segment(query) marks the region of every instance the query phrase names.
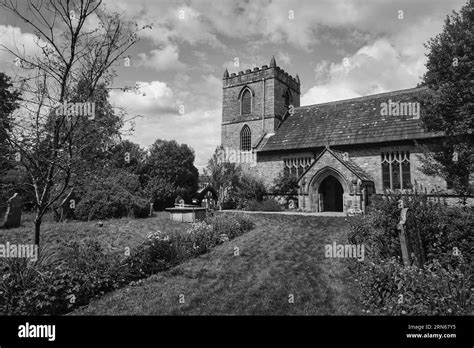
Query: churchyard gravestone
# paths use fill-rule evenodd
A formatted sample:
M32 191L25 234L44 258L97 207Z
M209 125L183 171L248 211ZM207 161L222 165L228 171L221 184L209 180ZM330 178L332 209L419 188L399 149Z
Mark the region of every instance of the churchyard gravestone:
M8 205L4 220L4 227L7 228L19 227L21 222L22 199L17 192L8 200Z
M77 203L78 205L79 200L74 191L71 191L61 203L61 220L70 219L75 219L75 210Z

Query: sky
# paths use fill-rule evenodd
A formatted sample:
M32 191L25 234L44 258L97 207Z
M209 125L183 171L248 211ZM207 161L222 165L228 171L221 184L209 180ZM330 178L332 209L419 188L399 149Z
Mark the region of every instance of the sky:
M271 57L275 56L277 64L293 76L299 75L301 82L301 106L415 87L425 72L426 50L424 43L441 32L444 20L453 10L457 11L465 4L466 0L400 0L396 1L376 0L186 0L104 0L107 10L121 13L123 19L137 22L139 26L151 25L151 29L141 31L140 40L127 54L130 58L130 67L121 62L114 66L117 75L113 87L140 85L139 93L111 90L110 97L112 105L125 108L130 116L140 115L134 121L134 133L126 138L146 148L157 139L174 140L188 145L195 150L195 166L201 170L220 143L220 126L222 114L222 77L226 67L230 73L269 64ZM27 50L34 46L33 31L25 23L4 12L0 12L0 44L10 45L14 40ZM0 71L8 72L12 64L12 58L0 50Z

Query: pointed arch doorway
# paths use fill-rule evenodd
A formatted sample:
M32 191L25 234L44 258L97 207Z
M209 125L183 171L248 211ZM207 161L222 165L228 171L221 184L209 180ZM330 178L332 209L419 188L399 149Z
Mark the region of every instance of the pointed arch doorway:
M318 212L344 212L347 196L349 190L348 179L336 169L332 167L326 166L314 174L311 180L308 188L310 201L310 210Z
M321 183L319 186L318 191L320 199L322 198L321 211L344 212L343 205L344 200L343 197L344 191L342 186L338 179L332 175L328 175Z

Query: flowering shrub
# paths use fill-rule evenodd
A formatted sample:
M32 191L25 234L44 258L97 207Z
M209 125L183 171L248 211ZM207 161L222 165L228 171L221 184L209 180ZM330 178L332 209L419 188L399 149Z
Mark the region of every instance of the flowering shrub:
M243 233L241 226L239 222L235 216L227 216L221 215L215 217L212 225L213 227L213 233L216 235L226 234L229 239L233 239Z
M56 258L48 257L42 252L40 258L48 261L34 264L24 259L4 259L0 265L0 315L41 315L45 314L56 315L64 314L88 303L94 298L125 285L138 285L140 280L158 272L165 270L191 258L206 252L214 246L241 234L253 227L253 223L246 217L218 216L206 222L193 223L186 232L168 235L159 231L148 234L143 243L132 251L124 260L116 254L107 254L97 241L71 242Z
M78 306L86 304L93 298L115 289L124 281L120 274L117 266L116 259L113 255L106 255L98 243L89 239L82 243L73 242L67 245L59 262L44 264L40 262L35 264L23 259L17 259L5 260L0 275L2 276L0 284L0 313L4 314L23 315L62 314L69 311Z
M205 253L214 246L219 243L219 237L214 233L212 225L208 224L204 221L192 223L192 227L187 230L187 233L193 241L193 249L197 255L198 254Z

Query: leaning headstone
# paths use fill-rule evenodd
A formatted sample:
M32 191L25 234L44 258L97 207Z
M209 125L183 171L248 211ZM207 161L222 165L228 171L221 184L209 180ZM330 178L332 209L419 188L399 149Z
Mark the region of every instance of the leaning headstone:
M19 193L15 193L8 201L8 205L4 221L4 227L7 228L19 227L21 222L21 216L22 202L21 197L17 194Z
M75 212L76 204L77 206L79 200L78 199L74 192L75 191L71 191L61 203L61 220L68 219L75 219Z

